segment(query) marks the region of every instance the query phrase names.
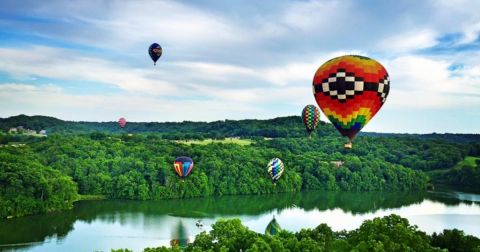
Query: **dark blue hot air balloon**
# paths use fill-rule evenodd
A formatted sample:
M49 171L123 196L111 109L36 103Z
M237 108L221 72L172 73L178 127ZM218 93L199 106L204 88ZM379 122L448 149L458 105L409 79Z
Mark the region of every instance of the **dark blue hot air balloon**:
M148 51L151 58L154 62L154 65L156 65L156 63L161 56L163 51L161 46L159 44L155 43L154 43L149 47Z

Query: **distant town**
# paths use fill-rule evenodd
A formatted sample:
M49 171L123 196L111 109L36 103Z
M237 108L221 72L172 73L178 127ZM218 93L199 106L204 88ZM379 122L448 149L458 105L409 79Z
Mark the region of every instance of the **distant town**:
M29 129L25 128L22 126L16 126L18 127L10 128L8 132L10 134L20 134L27 135L40 136L47 137L47 131L45 130L41 130L37 132L36 130Z

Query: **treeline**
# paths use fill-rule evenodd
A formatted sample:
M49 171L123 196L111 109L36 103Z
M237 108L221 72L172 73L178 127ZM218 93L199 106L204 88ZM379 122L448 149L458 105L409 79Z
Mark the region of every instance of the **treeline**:
M24 151L20 149L10 148L3 148L0 152L0 218L15 217L32 214L48 212L58 210L71 208L74 200L78 197L76 184L72 181L71 177L67 176L56 170L40 163L38 158L34 154L30 155L24 155Z
M300 116L293 116L281 117L265 120L223 120L211 122L194 122L190 121L178 122L128 122L126 127L123 129L118 128L117 118L105 118L106 122L84 122L64 121L53 117L41 116L33 116L19 115L6 118L0 118L0 130L5 132L14 127L21 126L38 131L44 129L49 133L57 133L82 134L95 132L108 134L115 133L119 134L128 133L138 134L141 133L159 133L163 138L172 140L235 137L251 138L258 137L276 138L281 137L305 137L306 133ZM403 134L360 132L359 136L364 136L386 138L395 138L432 141L440 141L454 143L480 143L480 134ZM314 134L320 137L331 136L339 136L332 124L321 121Z
M178 246L153 248L146 248L143 252L194 251L237 251L264 252L273 251L277 252L286 251L414 251L480 251L480 239L470 235L466 235L460 230L445 230L439 234L429 235L419 230L406 219L396 215L391 215L381 218L376 218L364 221L360 228L350 231L343 231L335 232L327 224L322 224L313 229L303 229L295 233L283 230L277 235L272 236L257 233L242 225L240 219L220 220L213 225L210 232L203 232L196 236L195 240L182 249ZM129 252L129 249L118 249L111 252Z
M126 127L122 129L118 126L115 118L108 122L82 122L64 121L53 117L20 115L7 118L0 118L0 130L7 131L11 128L21 126L38 131L44 129L49 133L59 133L82 134L95 132L108 134L113 133L160 133L166 139L194 139L213 138L236 137L302 137L306 135L301 118L297 116L282 117L266 120L226 120L210 122L193 122L189 121L179 122L132 122L128 121ZM333 127L330 124L329 127L320 127L319 133L324 135L334 133ZM326 125L322 121L321 125Z

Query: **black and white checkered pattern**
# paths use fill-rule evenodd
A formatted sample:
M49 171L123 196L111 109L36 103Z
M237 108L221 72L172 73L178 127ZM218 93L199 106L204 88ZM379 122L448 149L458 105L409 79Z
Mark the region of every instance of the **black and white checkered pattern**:
M338 99L341 103L346 102L347 99L352 99L356 94L361 94L365 91L376 91L378 96L381 98L383 104L389 92L389 83L390 81L388 75L386 75L377 83L364 82L364 77L356 77L354 73L348 72L344 69L338 69L336 73L330 74L328 79L323 79L321 85L319 82L316 86L314 82L313 89L314 95L321 92L322 93L329 96L333 99Z
M384 103L389 92L390 86L390 80L388 75L387 75L382 79L380 80L378 84L377 95L381 97L382 101L382 103Z

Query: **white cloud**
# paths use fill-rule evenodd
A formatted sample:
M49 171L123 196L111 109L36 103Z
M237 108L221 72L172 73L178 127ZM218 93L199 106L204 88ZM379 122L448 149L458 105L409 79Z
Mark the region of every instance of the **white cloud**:
M418 50L435 46L438 43L436 39L436 33L431 30L420 30L416 31L407 31L402 33L398 33L386 38L380 42L378 46L382 49L391 53L392 51L397 52L406 52Z
M372 55L388 68L392 81L392 89L384 109L400 111L404 109L445 110L464 106L466 111L479 107L480 83L480 56L477 52L457 53L436 56L419 54L418 49L425 49L444 43L439 39L449 35L461 37L455 43L466 44L476 41L480 31L480 0L404 2L400 3L380 1L367 4L354 1L312 1L268 2L261 6L247 2L233 8L217 5L167 1L67 1L34 1L27 5L21 4L11 11L16 15L45 19L49 22L37 22L3 19L0 24L21 34L38 35L62 45L73 42L74 49L66 49L28 45L18 48L0 48L0 70L8 75L8 82L16 81L36 84L0 84L2 101L1 114L29 113L52 114L65 118L95 120L121 113L140 120L183 120L181 114L191 120L213 120L227 118L267 118L294 113L306 104L315 102L311 93L311 81L316 70L325 61L336 56L348 54ZM83 90L82 95L71 93L66 83L71 81L113 86L118 89L115 94L91 95L89 90ZM160 42L165 50L160 63L155 67L151 66L145 48L153 41ZM44 78L54 79L46 81L57 85L43 86ZM459 69L449 70L451 65L462 65Z
M271 83L278 86L285 86L289 84L296 83L303 83L303 85L311 85L315 73L320 66L328 60L337 57L347 55L362 55L367 56L367 53L359 51L333 51L320 56L316 55L311 55L307 57L304 61L292 61L285 64L266 68L261 70L262 77Z
M479 39L480 35L480 22L478 22L474 24L471 24L465 27L463 33L463 38L458 42L461 44L466 44L470 43L475 42L475 40Z
M0 48L0 68L3 71L18 77L28 77L39 76L58 79L69 80L77 80L92 81L115 86L126 91L159 94L176 91L175 85L159 79L147 78L150 73L143 69L135 69L115 64L104 59L75 55L76 52L62 49L45 47L33 47L28 50L20 49L12 49Z
M308 32L322 30L331 26L342 22L349 15L338 15L341 14L347 14L349 11L350 3L347 1L324 1L310 0L312 1L298 2L294 2L286 7L282 19L283 23L290 28Z
M236 106L235 102L217 101L208 100L202 101L183 99L171 99L125 93L112 95L80 95L65 93L56 87L56 92L52 92L52 86L42 86L38 87L26 84L10 84L0 85L0 116L4 117L17 114L40 115L49 115L68 120L109 121L115 120L119 116L124 116L130 121L181 121L185 120L204 121L209 121L240 116L244 118L248 117L245 111L250 112L244 104Z
M130 48L135 45L159 41L168 47L180 50L212 46L224 43L234 43L246 39L234 24L231 24L229 20L221 15L178 2L172 1L115 1L101 2L92 0L67 2L63 1L47 1L38 6L34 6L24 11L34 15L45 17L54 18L64 23L62 27L55 27L38 25L38 34L49 37L66 39L105 48L121 49ZM74 25L74 27L68 27L68 23Z
M226 64L206 62L182 62L172 62L172 66L177 66L184 70L179 70L181 71L188 72L189 75L193 75L200 79L204 79L222 81L227 81L232 78L238 77L242 78L251 77L259 78L260 76L258 72L251 68L234 65L230 64Z
M458 70L460 73L453 75L448 68L453 64L451 59L432 58L426 56L406 55L390 60L383 61L391 78L392 83L390 94L386 102L398 108L436 108L438 109L452 107L460 105L464 106L473 105L480 106L480 99L474 97L477 95L480 96L480 81L478 69L480 69L480 64L475 66L467 66L466 69Z

